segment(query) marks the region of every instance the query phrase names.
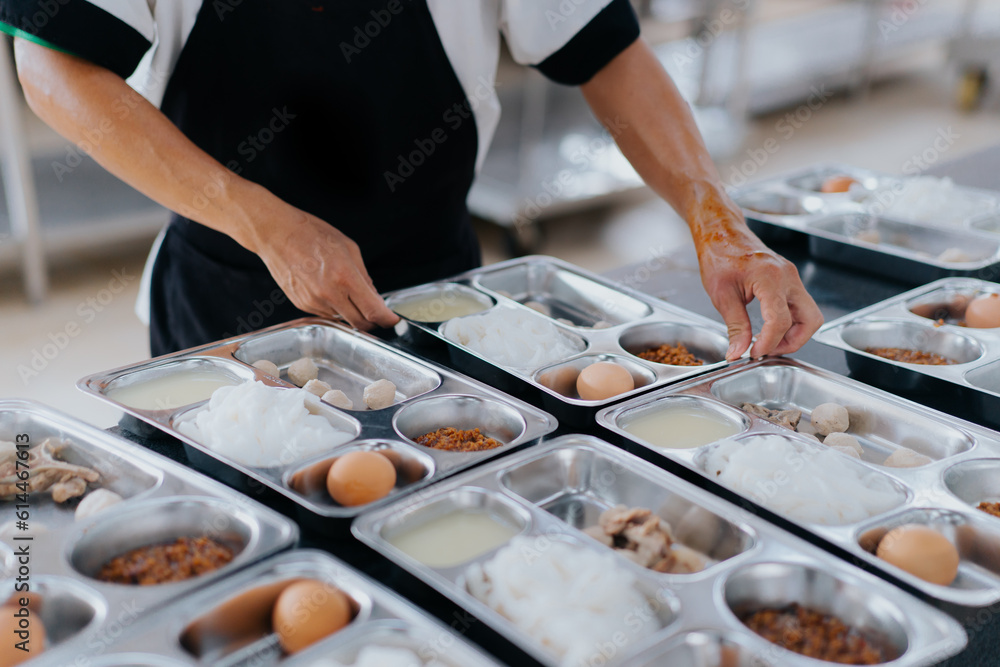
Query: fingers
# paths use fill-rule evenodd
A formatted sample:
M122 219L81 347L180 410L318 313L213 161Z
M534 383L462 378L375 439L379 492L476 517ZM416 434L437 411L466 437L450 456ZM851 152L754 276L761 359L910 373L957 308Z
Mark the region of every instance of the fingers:
M726 354L726 361L732 361L738 359L750 345L752 338L752 326L746 310L746 302L739 290L732 286L726 286L720 294L716 295L715 306L726 323L730 344Z
M823 323L823 316L815 302L803 288L788 299L789 306L794 322L772 353L776 355L788 354L799 349L807 342Z
M388 308L384 301L368 281L358 285L350 294L350 299L356 308L370 325L375 325L387 328L396 324L400 319L398 315Z
M773 353L786 334L792 327L794 322L784 290L772 287L767 289L763 289L756 295L761 305L761 312L764 323L751 352L752 358L760 358Z

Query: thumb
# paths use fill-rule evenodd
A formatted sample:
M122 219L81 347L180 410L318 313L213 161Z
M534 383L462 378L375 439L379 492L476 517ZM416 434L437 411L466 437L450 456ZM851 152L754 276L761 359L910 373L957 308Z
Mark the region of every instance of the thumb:
M744 301L736 291L726 289L715 305L720 314L726 323L730 345L726 353L726 361L733 361L739 358L749 348L752 341L752 326Z

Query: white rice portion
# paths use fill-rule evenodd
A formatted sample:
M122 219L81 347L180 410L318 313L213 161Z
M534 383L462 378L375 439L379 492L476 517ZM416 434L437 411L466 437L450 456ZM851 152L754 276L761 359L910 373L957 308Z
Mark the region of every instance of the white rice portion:
M302 389L270 387L258 382L251 381L239 385L222 387L213 392L206 408L198 412L193 419L181 421L176 426L180 432L223 456L244 464L259 467L270 467L287 464L331 449L352 439L354 434L335 428L323 414L326 410L315 395Z
M565 667L613 662L601 653L614 646L615 658L621 658L626 647L657 632L661 626L649 600L637 589L635 576L621 566L612 552L600 553L556 540L539 545L536 538L516 537L487 563L471 565L466 572L467 585L470 592L531 636L560 659L560 665Z
M524 369L533 369L565 359L581 351L585 345L579 340L571 337L557 327L550 319L525 310L499 308L484 313L450 320L444 326L443 333L446 338L479 354L502 366Z
M996 207L996 202L987 198L969 195L958 190L950 178L939 178L928 176L919 176L902 180L879 195L885 203L883 215L890 218L934 225L961 226L966 219L989 212ZM877 202L880 198L876 196L871 202Z
M828 525L842 525L856 522L889 510L903 503L906 495L891 484L888 478L874 470L868 470L832 449L775 435L763 435L741 441L727 440L707 448L699 463L713 480L784 516L804 522Z

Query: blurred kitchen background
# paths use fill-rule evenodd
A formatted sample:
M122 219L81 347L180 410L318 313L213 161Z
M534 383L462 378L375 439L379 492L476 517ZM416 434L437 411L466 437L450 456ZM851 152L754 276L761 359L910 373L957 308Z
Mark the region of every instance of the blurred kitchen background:
M725 183L735 186L820 161L837 161L895 174L952 159L1000 142L1000 0L637 0L645 35L690 103ZM15 78L8 39L0 43L0 151L3 187L0 193L0 397L38 398L103 427L116 421L117 412L74 390L77 378L148 357L147 331L132 312L141 272L152 239L168 217L165 211L112 177L36 119L23 102ZM505 114L485 166L470 195L486 263L529 252L554 255L599 272L666 253L691 241L685 225L666 205L651 196L589 112L576 89L557 86L505 59L497 83Z

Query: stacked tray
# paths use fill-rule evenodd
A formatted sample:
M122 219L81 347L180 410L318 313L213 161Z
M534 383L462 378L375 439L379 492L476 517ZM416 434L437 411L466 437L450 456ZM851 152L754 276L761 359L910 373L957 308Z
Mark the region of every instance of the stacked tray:
M981 329L959 326L968 300L982 294L1000 293L1000 284L972 279L943 279L878 303L828 323L814 338L819 342L844 350L851 372L867 382L893 390L932 393L963 394L976 417L1000 428L1000 329ZM935 353L958 362L953 365L927 365L903 363L865 352L868 347L900 347ZM928 316L915 314L914 308Z
M985 270L996 276L1000 270L1000 200L997 193L970 188L955 188L969 204L969 210L957 220L916 222L878 214L897 194L895 190L905 179L844 165L822 164L735 190L732 195L753 229L766 241L784 241L798 234L808 235L810 252L813 256L906 282L922 283L944 277L981 275ZM822 193L819 188L828 177L846 174L857 182L849 193Z
M550 415L475 381L416 358L367 335L321 319L305 318L246 335L90 376L79 381L77 386L182 441L191 461L201 469L239 488L262 485L294 501L300 520L306 524L353 517L361 511L422 488L450 474L533 442L558 426ZM295 387L287 378L288 365L302 357L310 357L319 369L319 379L343 391L354 402L355 410L340 410L323 403L322 415L350 440L321 454L273 467L254 467L226 457L179 432L177 426L208 407L205 400L187 404L182 400L161 409L132 407L114 398L117 392L190 372L211 373L233 384L253 379L274 387ZM375 450L385 453L396 467L397 487L383 499L367 505L347 507L335 503L322 483L336 458L353 450ZM482 433L503 443L499 448L468 453L437 450L416 444L413 439L444 426L462 429L480 428ZM361 398L365 385L384 378L396 384L395 402L388 408L369 410ZM279 366L281 378L275 378L251 365L265 359Z
M28 530L16 530L0 544L5 577L2 583L2 599L7 600L15 591L15 576L27 577L30 593L41 598L39 606L31 605L47 631L47 649L39 656L88 654L129 625L171 601L187 595L255 561L296 544L299 531L291 521L236 492L189 469L44 406L28 401L0 400L0 440L13 442L18 435L26 435L28 446L39 446L51 437L68 443L53 451L58 460L89 467L101 477L88 485L91 494L95 487L113 490L124 500L84 519L74 520L74 501L59 503L37 491L26 498L0 501L7 521L26 505ZM228 546L236 553L233 561L219 569L181 582L139 586L105 583L95 578L103 563L134 548L170 541L179 537L204 535ZM30 552L29 564L18 563L13 554L26 545Z
M772 509L774 513L936 600L965 608L985 607L1000 600L1000 520L976 509L978 502L1000 501L1000 433L962 421L841 376L789 359L773 359L747 363L633 400L598 415L599 424L652 454L652 460L689 469L722 486L708 469L717 443L690 449L672 449L656 445L633 434L639 419L676 407L706 411L739 432L730 440L749 448L763 435L779 435L797 446L802 461L788 460L790 471L776 472L766 484L754 486L753 492L721 486L756 508L767 508L787 482L781 475L794 475L812 455L826 447L807 436L811 410L822 403L834 402L847 407L851 425L849 431L863 445L861 460L829 451L863 478L868 488L894 488L898 499L893 507L859 520L822 523ZM906 524L922 524L937 530L956 544L961 560L956 580L950 587L928 583L874 556L879 539L890 529ZM803 412L799 433L741 410L743 403L752 403L772 409L793 409ZM930 462L918 467L902 468L883 465L889 455L903 446L929 457ZM816 494L836 479L815 479Z
M455 367L492 385L518 392L526 390L541 400L543 407L564 422L579 425L591 424L596 411L612 403L671 382L723 366L728 345L725 328L717 322L600 277L558 259L544 256L531 256L503 262L455 276L452 280L386 294L388 306L396 310L418 301L428 304L429 317L461 299L480 303L484 312L517 314L530 320L548 321L576 350L555 361L522 367L504 365L445 336L446 321L420 321L404 318L397 330L403 339L415 345L444 341ZM604 400L582 400L576 390L576 379L584 368L598 361L614 362L630 372L636 389ZM683 344L705 365L683 366L655 363L636 356L637 352L664 344ZM548 316L523 304L530 303L547 312Z
M416 558L398 545L411 533L457 512L482 512L518 536L522 557L529 563L559 544L604 557L603 580L613 580L626 572L641 600L626 617L624 625L636 630L646 627L647 635L631 644L624 633L607 642L595 635L591 664L667 665L816 665L821 663L775 646L746 628L739 616L796 603L845 620L870 637L877 637L899 665L928 665L961 651L967 639L956 621L896 588L849 565L729 503L615 447L590 436L567 435L456 477L416 499L408 500L362 515L353 524L354 535L469 611L545 665L559 664L561 657L470 592L469 586L505 543L459 564L440 560L437 567L424 564L436 556ZM597 523L600 513L619 504L650 509L671 525L676 542L701 554L705 568L690 575L655 572L595 541L580 531ZM592 582L588 588L598 600L607 594ZM533 617L550 617L549 611L531 607ZM455 554L456 545L449 545L447 554Z
M422 661L437 660L450 667L497 667L497 663L469 643L396 594L324 552L299 550L266 560L193 594L126 628L114 642L104 647L101 665L178 665L201 664L248 665L329 666L334 661L351 666L366 646L390 647L415 652ZM288 585L308 578L339 589L349 597L354 617L346 627L292 655L284 653L272 626L272 609L278 596ZM54 653L37 664L65 665L70 655ZM310 606L323 601L311 599L295 610L297 620L309 618Z

